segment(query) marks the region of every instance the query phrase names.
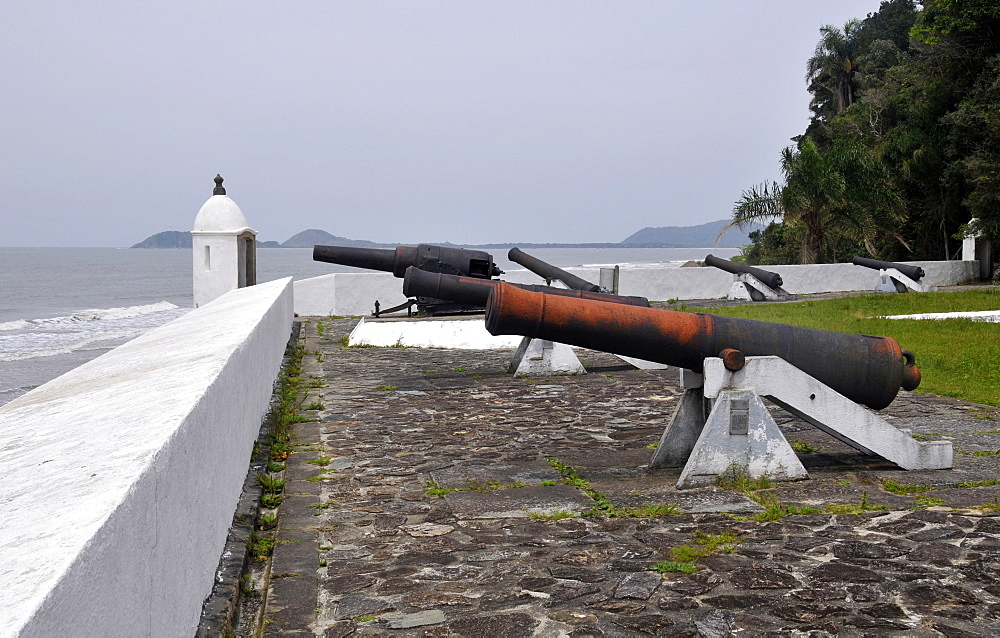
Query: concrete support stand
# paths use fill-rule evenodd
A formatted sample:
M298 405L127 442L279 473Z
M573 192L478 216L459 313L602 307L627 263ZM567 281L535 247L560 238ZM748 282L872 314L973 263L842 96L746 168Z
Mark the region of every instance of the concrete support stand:
M510 363L508 369L515 377L526 376L533 376L587 374L571 346L546 340L524 337L521 342Z
M951 441L920 442L896 428L870 410L850 400L778 357L747 357L745 366L737 372L726 371L720 358L705 359L705 397L717 397L727 389L748 389L773 401L796 416L862 452L879 456L907 470L947 469L952 466L953 453Z
M731 300L769 301L784 301L794 298L781 287L773 288L765 284L751 274L736 274L731 288L727 298Z
M755 478L766 476L778 480L807 479L806 471L770 415L761 397L766 397L791 413L863 453L879 456L907 470L947 469L952 467L953 449L950 441L921 442L885 421L874 412L846 398L777 356L747 357L743 369L728 371L720 358L705 358L703 376L682 370L681 382L685 392L661 438L649 468L685 466L677 483L679 489L714 483L716 477L735 465ZM716 400L706 417L704 398Z
M653 457L649 464L649 468L681 467L687 462L702 432L706 422L706 412L705 400L702 387L686 389L682 398L661 437Z
M902 293L911 290L915 292L932 292L936 290L936 286L930 286L924 285L912 279L894 268L884 269L879 271L879 280L874 289L875 293Z
M808 478L807 472L775 423L759 395L752 391L725 390L719 393L708 419L683 469L677 484L680 489L714 484L718 476L735 466L755 478L765 476L777 480L796 480Z

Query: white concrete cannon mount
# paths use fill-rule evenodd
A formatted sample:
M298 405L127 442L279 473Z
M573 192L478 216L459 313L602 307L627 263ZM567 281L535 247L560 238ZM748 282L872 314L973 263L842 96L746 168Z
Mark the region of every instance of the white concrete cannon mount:
M735 372L727 370L720 358L705 358L704 376L682 370L682 383L686 391L662 436L650 464L652 468L684 465L677 487L684 488L713 483L719 475L734 466L745 468L750 476L789 480L807 478L807 473L760 399L765 397L810 424L864 453L879 456L907 470L946 469L952 467L953 451L950 441L921 442L891 425L872 411L850 400L777 356L747 357L743 368ZM705 398L716 400L706 416Z

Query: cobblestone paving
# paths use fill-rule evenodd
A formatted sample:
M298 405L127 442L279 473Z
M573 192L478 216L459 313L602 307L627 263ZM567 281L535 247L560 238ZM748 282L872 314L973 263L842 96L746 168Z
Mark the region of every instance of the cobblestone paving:
M303 324L306 372L326 380L308 399L324 405L298 432L299 450L289 459L266 610L266 635L515 637L520 636L983 636L1000 632L1000 518L996 509L977 507L997 502L1000 486L970 485L1000 478L1000 416L996 409L906 392L882 414L921 437L952 439L957 450L954 470L905 472L861 454L775 408L774 416L790 441L796 442L811 479L756 492L756 502L738 491L715 488L677 491L678 469L647 471L646 464L679 396L676 371L638 371L603 353L581 351L589 375L529 380L512 378L504 372L510 351L345 348L340 341L356 323L352 320L310 319ZM761 523L768 497L773 505L814 507ZM693 573L653 570L663 562L696 563ZM887 478L917 488L909 494L890 493L882 484ZM677 506L679 514L642 518L655 505ZM603 506L605 515L578 515ZM576 515L555 521L559 511Z

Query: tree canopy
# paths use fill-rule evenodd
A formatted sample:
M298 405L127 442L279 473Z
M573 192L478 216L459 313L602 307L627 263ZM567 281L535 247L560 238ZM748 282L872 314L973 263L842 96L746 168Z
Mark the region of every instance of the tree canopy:
M813 56L806 61L806 78L813 116L806 130L780 157L784 183L758 186L744 192L733 207L733 224L742 225L751 219L776 218L778 223L751 236L754 243L745 256L752 263L775 263L794 253L781 243L795 242L799 262L835 261L854 251L888 259L952 259L959 254L961 236L974 217L976 229L995 241L1000 240L1000 5L994 0L925 0L919 10L912 0L885 0L877 12L839 27L824 24Z

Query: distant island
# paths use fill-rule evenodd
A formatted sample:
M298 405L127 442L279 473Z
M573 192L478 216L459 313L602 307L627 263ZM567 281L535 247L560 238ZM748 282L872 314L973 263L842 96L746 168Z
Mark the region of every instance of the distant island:
M441 245L495 249L516 246L524 248L704 248L716 246L716 239L721 229L727 224L729 220L720 220L713 222L691 226L645 227L619 242L571 243L547 243L511 242L470 245L447 242L426 242ZM394 248L399 243L382 243L365 240L357 240L333 235L323 230L307 229L292 236L284 242L270 241L257 241L258 248L310 248L315 245L347 246L377 248ZM134 245L130 248L192 248L190 231L164 231L153 235ZM717 247L740 248L750 243L747 232L733 227L719 242Z

